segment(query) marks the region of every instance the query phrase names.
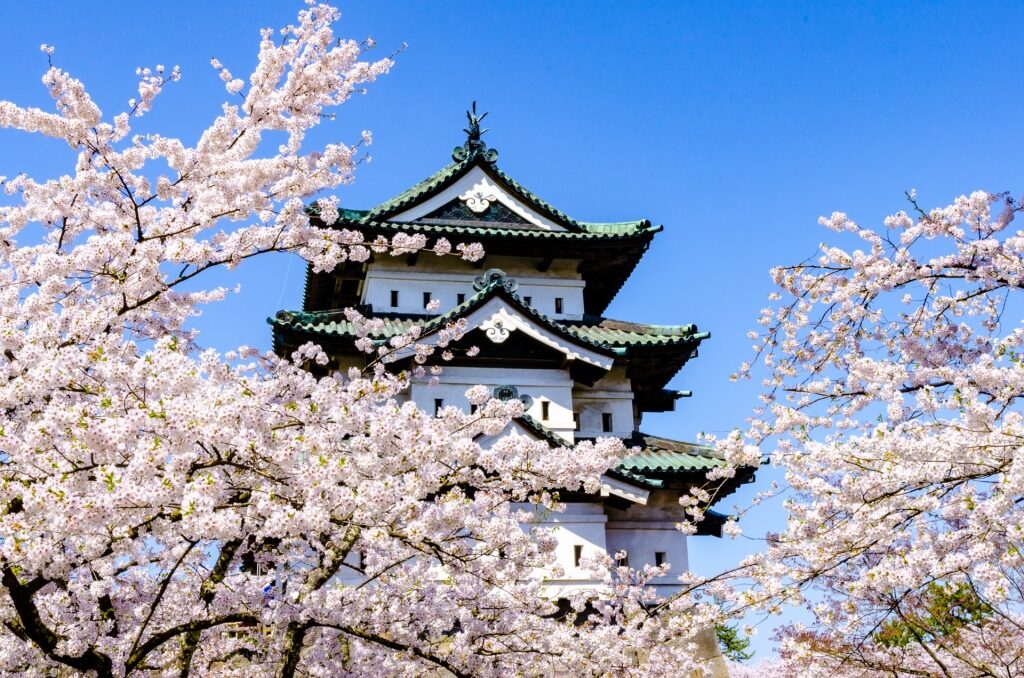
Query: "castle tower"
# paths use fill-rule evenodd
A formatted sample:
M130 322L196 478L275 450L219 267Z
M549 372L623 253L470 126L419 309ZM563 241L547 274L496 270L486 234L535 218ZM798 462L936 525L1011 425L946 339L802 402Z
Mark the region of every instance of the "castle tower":
M464 144L454 149L451 162L423 181L370 210L344 210L334 227L362 231L369 242L379 235L423 234L430 244L443 237L453 245L482 243L486 258L472 263L454 257L374 255L367 263L351 262L327 274L308 271L302 312L281 311L271 320L275 350L284 355L312 340L328 351L333 369L365 365L367 357L353 346L357 337L341 310L349 306L386 322L378 341L419 326L424 334L462 318L468 328L458 345L479 347L479 355L445 362L439 384L430 385L429 378L415 380L407 396L428 413L450 405L469 409L463 392L477 383L492 387L497 398L524 397L528 412L511 425L516 434L543 439L556 446L601 436L616 436L638 451L605 474L599 495L564 495L568 510L549 518L559 529L559 558L565 577L552 583L552 594L595 585L578 567L580 559L596 550L627 552L630 565L671 563L671 573L655 584L666 595L677 587L676 575L688 567L686 536L674 527L685 515L678 499L724 461L705 447L641 433L644 413L671 411L684 392L665 388L709 336L692 325L647 325L605 318L603 313L662 227L645 220L615 223L581 222L556 209L499 169L497 152L484 143L474 107ZM753 478L753 469L743 469L716 493L716 502ZM697 534L719 536L725 516L709 511ZM435 299L441 304L435 312L426 307Z

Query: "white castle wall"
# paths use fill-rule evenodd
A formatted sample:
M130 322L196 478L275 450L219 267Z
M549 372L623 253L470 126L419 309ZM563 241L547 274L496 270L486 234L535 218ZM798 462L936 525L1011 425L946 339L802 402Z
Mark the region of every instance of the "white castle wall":
M526 413L569 442L572 442L574 425L572 412L572 394L573 382L565 371L537 369L503 369L460 367L444 367L439 383L431 386L428 376L414 381L411 390L411 397L418 407L428 413L434 413L435 400L443 400L443 406L454 406L469 411L469 404L465 396L466 390L472 386L481 384L491 388L500 385L513 384L521 395L530 395L534 401ZM547 419L543 419L543 404L545 400L549 401Z
M678 576L688 568L688 557L686 539L675 527L674 521L656 519L662 512L657 508L650 509L638 505L630 509L632 521L617 520L611 516L604 505L596 503L567 503L563 512L538 513L533 505L523 504L515 507L537 514L539 519L526 525L526 529L554 529L557 537L556 562L563 572L561 577L550 577L547 595L558 597L581 591L593 591L601 587L601 582L591 578L585 570L577 565L576 558L578 552L584 559L605 553L613 556L619 551L627 551L629 566L639 569L646 564L654 565L659 552L671 567L668 575L655 579L652 583L661 595L669 595L680 588Z
M688 568L688 554L686 538L675 526L685 518L685 511L679 503L679 492L667 490L656 490L651 492L646 504L631 504L624 508L604 507L609 520L606 525L608 550L613 554L618 550L627 550L630 567L639 568L646 564L656 565L657 553L663 553L664 562L671 564L670 573L651 582L664 596L679 588L678 576Z
M579 413L580 426L577 436L588 438L610 435L621 437L627 437L631 435L634 426L633 395L631 383L623 368L616 366L607 375L590 387L583 384L576 384L572 394L574 410ZM604 431L604 413L611 414L612 432Z
M439 313L444 313L457 305L460 293L468 298L474 294L473 282L484 271L454 257L437 257L427 254L421 254L415 266L408 266L402 258L380 256L368 267L360 303L373 305L374 312L424 313L424 292L440 302ZM529 304L541 313L555 319L578 320L584 315L583 292L585 283L575 269L576 261L557 261L545 272L537 271L537 265L521 258L494 257L487 260L486 268L500 268L519 283L517 294L523 298L529 298ZM398 305L391 306L391 291L398 292ZM556 298L562 299L562 312L556 312Z

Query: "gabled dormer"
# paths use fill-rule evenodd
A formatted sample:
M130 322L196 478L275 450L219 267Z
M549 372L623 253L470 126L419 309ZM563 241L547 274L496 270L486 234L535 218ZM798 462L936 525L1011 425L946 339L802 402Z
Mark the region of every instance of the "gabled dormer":
M463 145L455 148L452 153L452 163L406 191L374 208L364 215L364 220L416 224L578 233L585 232L584 227L530 191L497 167L498 150L488 148L481 136L488 130L481 129L480 124L487 114L477 115L475 101L472 110L467 112L469 124L465 130L467 138Z
M553 307L557 298L578 300L572 313L564 313L564 318L579 319L586 315L601 315L635 267L660 227L645 219L613 223L579 221L551 205L498 167L498 151L486 145L480 123L486 115L476 115L475 108L468 115L465 142L453 150L450 162L435 173L401 193L368 210L342 209L338 221L327 225L362 231L368 238L406 233L426 234L429 245L443 237L454 245L476 243L484 246L485 258L474 265L449 259L445 264L449 269L440 272L435 264L430 274L454 274L471 280L474 269L500 268L514 275L525 287L532 284L530 277L575 280L570 286L577 288L568 297L543 289ZM315 311L372 303L375 310L381 310L380 297L367 289L367 279L374 267L393 270L401 267L379 255L369 266L354 266L328 274L308 273L304 310ZM397 289L400 302L394 307L403 312L413 311L410 299ZM424 262L422 257L411 256L400 261L411 271Z
M369 211L364 219L397 223L536 230L579 233L584 230L581 225L536 196L497 167L498 152L487 147L480 137L479 121L485 116L470 115L471 122L466 143L453 150L452 163L419 184Z

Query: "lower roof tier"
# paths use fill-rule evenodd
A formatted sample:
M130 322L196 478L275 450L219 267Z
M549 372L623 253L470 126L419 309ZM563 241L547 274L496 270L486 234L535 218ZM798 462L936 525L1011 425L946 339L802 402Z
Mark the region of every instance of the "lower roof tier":
M666 391L667 382L696 354L699 344L710 335L691 325L649 325L588 316L580 320L553 319L537 311L515 293L515 281L498 271L490 271L481 278L477 293L442 315L419 315L371 314L374 322L366 335L381 345L393 337L417 331L421 341L429 341L430 335L465 320L462 338L457 343L480 348L480 356L450 363L472 365L526 363L543 366L545 360L568 366L574 379L592 385L614 365L622 366L633 386L635 404L642 411L665 411L671 409L675 399L688 393ZM354 346L361 332L343 311L296 312L283 310L268 320L273 329L275 351L285 355L308 341L318 342L330 353L345 355L358 354ZM518 339L505 343L512 332Z
M650 493L664 490L684 493L693 487L700 487L706 490L710 498L702 507L705 511L703 520L698 525L698 534L722 536L721 529L728 516L711 510L717 503L734 493L740 486L754 482L756 467L740 466L731 477L720 480L709 480L706 475L713 470L727 467L728 463L719 452L707 446L655 436L636 431L630 437L621 440L630 453L606 473L607 478L625 483L626 487L619 495L634 501ZM564 445L564 441L532 417L525 415L515 420L528 434L555 446Z

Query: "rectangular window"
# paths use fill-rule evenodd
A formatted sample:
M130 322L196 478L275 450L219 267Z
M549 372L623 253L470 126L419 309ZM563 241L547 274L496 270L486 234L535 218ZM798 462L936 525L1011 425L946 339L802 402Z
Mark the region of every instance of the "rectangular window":
M390 290L390 307L397 307L399 303L399 292L396 290Z
M532 305L532 296L524 296L523 299L524 303L528 306Z
M461 304L465 302L466 297L465 293L458 293L457 296L457 304Z
M541 400L541 407L542 421L548 421L550 416L550 401L546 400Z
M666 552L655 552L655 565L658 566L665 564L666 560Z
M471 404L470 407L470 413L472 414L476 414L478 410L478 405L476 404Z
M434 415L437 417L444 405L444 401L440 398L436 398L434 401Z
M602 428L604 432L611 432L613 429L612 413L607 413L602 413Z
M555 314L563 314L563 298L555 298Z
M423 308L426 309L430 302L432 297L430 292L423 292Z
M580 430L580 415L577 411L573 413L574 428L575 432Z
M627 553L617 560L617 565L621 567L629 567L629 558Z
M583 547L584 546L576 544L578 545L574 545L574 566L579 568L582 557Z

